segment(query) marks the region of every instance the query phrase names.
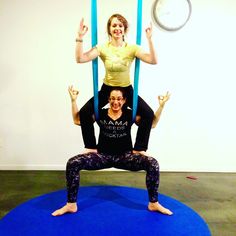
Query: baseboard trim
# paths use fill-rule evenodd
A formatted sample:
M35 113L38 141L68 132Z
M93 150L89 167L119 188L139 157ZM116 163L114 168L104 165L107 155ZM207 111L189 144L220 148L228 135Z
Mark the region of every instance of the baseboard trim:
M65 171L66 169L66 165L0 165L0 171L22 171L46 171ZM164 172L181 172L198 173L202 172L209 173L236 173L236 170L209 170L201 169L203 170L195 169L175 169L169 168L171 169L162 169L159 171ZM107 169L97 170L99 171L122 171L121 169L111 168Z

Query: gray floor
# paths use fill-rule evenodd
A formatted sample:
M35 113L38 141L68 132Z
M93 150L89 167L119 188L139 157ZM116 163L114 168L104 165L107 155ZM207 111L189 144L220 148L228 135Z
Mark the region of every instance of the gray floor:
M160 193L170 196L186 204L197 212L207 223L213 236L236 236L236 173L172 173L162 172L161 175ZM19 204L36 196L53 191L64 188L65 184L64 176L64 172L60 171L0 171L0 179L1 183L0 192L0 219L8 212ZM81 185L112 185L129 186L145 188L145 172L109 171L82 171L81 176ZM194 180L186 178L188 176L194 176L198 178Z

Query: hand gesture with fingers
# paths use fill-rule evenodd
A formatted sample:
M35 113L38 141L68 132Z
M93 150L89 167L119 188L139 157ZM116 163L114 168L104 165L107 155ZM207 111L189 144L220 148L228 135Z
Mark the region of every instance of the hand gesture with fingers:
M151 39L153 30L152 29L152 24L150 21L150 26L149 27L145 29L147 39Z
M85 25L84 24L84 18L82 18L80 22L80 24L78 34L79 39L82 39L87 32L88 31L88 27Z
M68 87L68 91L70 95L71 101L73 101L71 102L76 101L77 97L78 97L79 91L73 88L72 84L71 86Z
M170 93L168 92L167 91L166 95L162 96L164 95L158 96L159 104L160 106L164 106L167 101L168 101L170 97Z

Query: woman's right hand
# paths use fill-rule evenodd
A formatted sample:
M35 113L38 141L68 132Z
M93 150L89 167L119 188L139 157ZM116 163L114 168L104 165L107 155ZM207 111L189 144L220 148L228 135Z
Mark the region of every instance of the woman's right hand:
M79 39L83 39L84 35L87 33L88 29L89 28L85 25L84 24L84 18L82 18L80 22L79 30L78 33L78 37Z
M170 93L168 92L164 95L162 95L158 96L159 104L160 106L164 106L167 101L168 101L170 97Z
M68 91L70 95L71 100L72 102L76 101L77 97L78 97L79 91L73 88L73 85L72 85L68 87Z

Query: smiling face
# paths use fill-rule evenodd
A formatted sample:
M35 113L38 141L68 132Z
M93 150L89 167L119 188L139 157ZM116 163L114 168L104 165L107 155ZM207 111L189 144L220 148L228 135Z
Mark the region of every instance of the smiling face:
M110 109L111 107L112 111L117 112L121 110L123 106L126 101L126 100L123 95L123 92L119 90L115 90L111 91L109 99Z
M110 31L110 35L115 38L123 38L124 34L124 26L117 18L113 18L112 23L111 21Z
M118 14L114 14L116 15L111 16L109 20L108 19L107 27L107 31L109 35L110 36L117 39L120 38L124 39L124 36L127 31L128 25L128 23L126 19L122 16Z

